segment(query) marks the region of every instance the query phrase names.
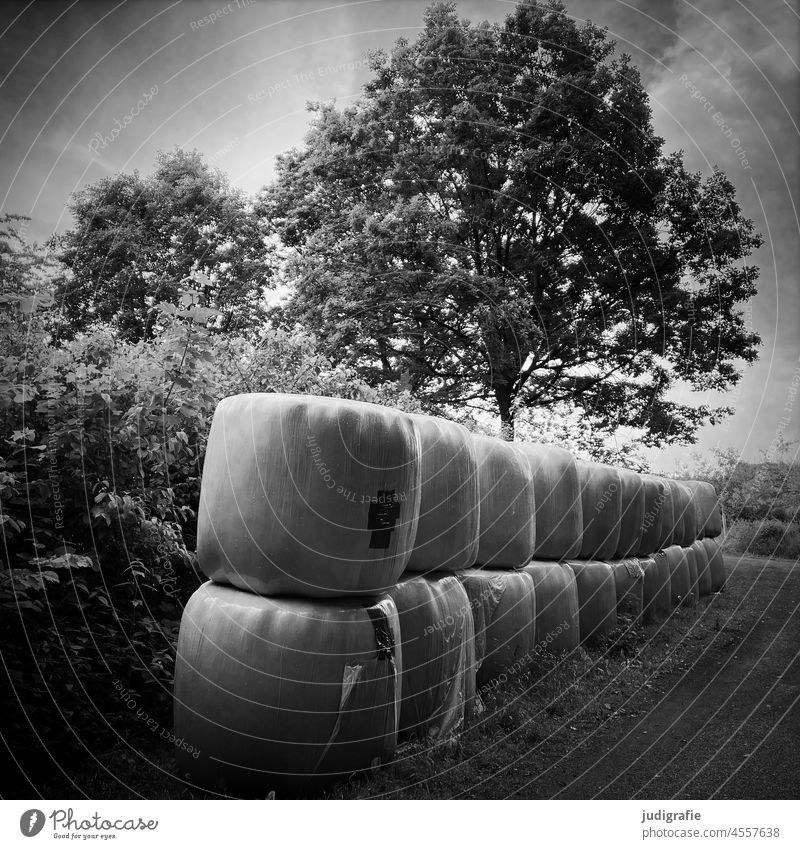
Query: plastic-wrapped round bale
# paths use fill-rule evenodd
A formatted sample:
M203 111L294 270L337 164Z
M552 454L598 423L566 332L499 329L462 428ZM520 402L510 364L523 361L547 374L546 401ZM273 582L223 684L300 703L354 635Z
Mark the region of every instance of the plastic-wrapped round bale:
M622 510L622 487L618 470L610 466L577 460L577 465L581 497L583 526L580 559L598 559L603 560L613 557L617 551L620 533L620 522Z
M526 571L471 569L458 574L469 598L474 624L475 642L476 680L479 687L491 687L501 684L514 675L524 672L532 661L535 642L536 608L534 581Z
M580 634L582 644L590 645L611 634L617 628L616 595L616 586L612 568L608 564L597 561L573 561L568 563L575 575L578 592L579 608Z
M691 492L696 511L697 521L697 534L698 538L719 536L722 532L722 515L719 499L712 484L704 481L683 481L684 485L688 487Z
M538 559L560 560L578 556L581 549L583 519L580 486L576 461L570 452L556 446L527 443L518 443L529 461L535 494L535 524L536 528L534 556Z
M459 733L474 711L476 693L474 639L474 629L470 601L457 576L448 574L414 575L409 574L388 591L398 610L404 663L403 668L400 734L405 737L419 737L433 740Z
M660 513L660 543L657 550L663 550L674 544L676 537L676 508L675 499L672 486L667 478L657 477L665 489L663 491L664 499Z
M670 582L670 571L666 552L661 551L653 554L651 558L639 559L644 571L643 604L643 623L648 624L669 616L672 610Z
M713 585L708 555L707 551L702 540L696 540L691 547L695 554L695 561L697 569L698 581L698 590L701 597L712 594L713 590Z
M688 548L697 538L697 512L690 488L681 481L671 481L674 494L674 502L677 506L676 515L676 543Z
M662 536L662 520L665 514L664 508L667 497L667 486L659 477L644 474L640 476L642 482L644 497L644 510L642 522L642 531L638 553L640 557L648 557L664 547Z
M263 799L272 789L301 794L392 757L396 743L400 705L402 660L397 612L394 604L386 595L375 601L268 598L209 582L196 591L184 609L177 649L174 692L174 720L179 772L201 787Z
M622 497L622 510L620 524L620 532L616 554L616 558L624 558L636 555L639 549L642 536L645 504L645 495L643 481L638 473L625 469L619 469Z
M493 437L473 436L477 457L480 501L479 516L479 545L476 563L482 566L500 568L521 568L532 558L535 544L535 512L534 489L526 459L516 445Z
M577 585L574 573L568 565L551 561L533 561L526 566L524 571L533 577L537 610L535 624L535 652L540 655L552 655L558 658L575 650L580 644L580 629Z
M607 561L613 572L615 581L617 614L618 618L630 619L633 625L638 624L642 618L644 599L644 571L638 558L625 558L623 559Z
M682 604L686 605L691 604L692 581L689 562L684 548L674 544L663 551L666 556L670 574L671 603L673 608L677 607Z
M477 460L473 439L466 429L454 422L430 416L412 415L418 428L421 440L421 497L416 537L406 571L425 572L434 570L455 572L472 566L477 560L479 537L479 493Z
M700 597L698 559L696 550L690 546L685 546L683 549L688 563L690 578L690 594L688 598L689 604L696 605L699 601Z
M702 542L706 550L709 566L709 571L711 576L712 592L719 592L723 590L728 576L728 572L723 555L722 550L717 540L706 537Z
M261 594L321 597L376 594L396 582L408 562L416 535L420 497L420 438L413 420L407 414L376 405L331 398L275 394L248 394L226 398L217 406L210 432L204 466L198 520L198 563L206 575L216 581Z

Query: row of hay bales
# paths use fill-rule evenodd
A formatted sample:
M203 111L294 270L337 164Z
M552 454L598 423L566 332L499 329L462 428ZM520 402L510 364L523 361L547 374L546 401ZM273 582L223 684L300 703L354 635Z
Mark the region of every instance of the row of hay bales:
M215 412L204 466L198 528L198 563L209 579L188 602L181 624L175 678L175 727L180 771L194 784L236 794L265 795L271 788L302 793L392 759L399 738L440 739L458 733L480 708L480 693L527 669L539 653L561 657L614 631L619 620L651 622L724 586L725 565L715 538L721 531L721 517L714 488L578 461L564 449L474 436L453 422L352 401L302 396L254 394L225 398Z

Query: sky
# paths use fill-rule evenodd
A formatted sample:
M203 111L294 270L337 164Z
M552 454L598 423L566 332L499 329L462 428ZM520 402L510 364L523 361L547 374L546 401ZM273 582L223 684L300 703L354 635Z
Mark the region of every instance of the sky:
M71 226L67 204L71 193L116 171L152 171L157 151L196 147L237 186L253 194L272 179L275 156L290 147L301 146L308 123L307 102L335 99L341 106L357 98L369 74L364 58L372 48L390 49L397 37L413 40L422 26L425 0L361 0L357 2L256 0L109 1L3 0L0 18L0 209L32 217L25 235L40 241ZM681 400L734 406L735 414L720 425L700 429L696 449L704 453L716 446L734 448L747 460L775 455L779 440L800 440L800 137L800 0L565 0L568 15L606 27L620 50L632 55L650 95L654 124L668 151L683 149L688 168L707 174L718 163L733 181L744 211L764 236L764 246L749 260L760 267L759 293L746 307L746 321L764 339L760 358L731 393L680 393ZM509 0L463 0L456 4L460 15L471 20L502 20L515 4ZM674 447L646 453L656 469L670 471L694 449Z

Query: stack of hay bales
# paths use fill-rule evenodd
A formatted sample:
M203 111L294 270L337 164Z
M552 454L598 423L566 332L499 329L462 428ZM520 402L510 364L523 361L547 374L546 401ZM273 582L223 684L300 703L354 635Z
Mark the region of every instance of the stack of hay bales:
M582 618L582 602L579 584L574 572L566 562L568 558L580 556L583 541L584 525L580 470L575 458L563 449L551 445L522 444L534 490L536 533L533 559L524 570L534 579L538 616L535 638L536 653L560 658L576 649L580 641Z
M208 441L198 519L198 562L210 580L190 599L182 618L175 671L175 724L177 735L192 742L197 758L178 750L179 767L195 784L235 793L264 796L273 788L305 791L324 781L349 775L391 758L396 744L401 706L402 651L399 612L388 590L398 581L410 558L416 536L420 502L420 434L407 414L370 404L336 399L253 393L224 399L216 409Z
M478 552L472 568L461 572L459 578L469 599L475 631L476 683L484 692L507 680L512 671L528 666L533 658L536 630L536 597L533 578L522 570L533 556L536 535L534 491L526 459L517 445L490 437L475 436L473 440L477 459L479 512Z
M414 415L413 419L420 436L420 511L415 540L404 576L387 591L398 609L403 655L402 700L399 724L399 736L436 740L459 732L475 708L477 659L472 600L456 575L474 564L479 555L479 466L476 446L467 430L456 423L430 416Z
M275 788L304 791L392 759L398 738L413 737L436 741L459 732L481 704L477 693L500 685L542 655L558 658L611 636L622 622L631 627L656 621L723 588L727 575L718 543L723 521L714 487L695 481L682 482L576 459L562 448L474 436L453 422L352 401L272 394L235 396L220 403L209 435L198 520L198 561L209 579L188 602L181 625L175 679L175 736L192 744L178 753L180 768L197 785L256 796Z

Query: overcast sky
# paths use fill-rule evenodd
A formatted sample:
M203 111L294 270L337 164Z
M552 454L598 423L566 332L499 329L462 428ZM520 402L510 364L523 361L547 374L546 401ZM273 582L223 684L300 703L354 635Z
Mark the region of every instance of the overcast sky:
M351 3L262 0L179 0L175 2L3 1L0 19L0 201L3 211L31 215L30 237L40 240L69 226L66 202L73 191L108 174L136 169L149 173L159 149L197 148L244 190L255 192L271 179L275 154L301 143L307 123L306 101L336 98L341 105L358 96L368 73L363 61L368 49L390 46L401 35L413 40L422 25L424 0L363 0ZM759 294L752 302L752 326L765 340L759 364L747 370L739 389L727 397L737 414L722 426L703 428L697 447L733 446L751 460L773 447L777 437L800 438L800 227L797 208L800 156L800 2L796 0L673 0L568 0L567 13L607 27L621 49L634 56L650 93L656 127L668 150L683 149L690 168L706 172L717 162L736 184L744 209L766 238L754 260L761 268ZM496 0L459 1L459 14L472 20L501 20L515 4ZM652 458L667 472L686 449L670 449ZM726 400L715 394L698 396L697 401L715 403Z

